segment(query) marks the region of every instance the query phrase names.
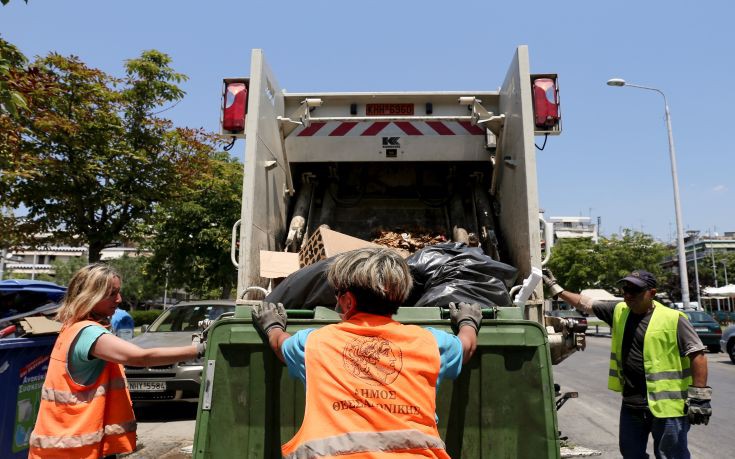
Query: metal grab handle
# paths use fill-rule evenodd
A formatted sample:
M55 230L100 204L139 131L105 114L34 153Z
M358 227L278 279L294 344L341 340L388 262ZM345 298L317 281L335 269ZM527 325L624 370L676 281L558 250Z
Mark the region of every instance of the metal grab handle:
M543 227L544 231L545 247L544 245L545 256L542 261L541 266L545 266L548 262L550 258L552 250L554 233L553 232L553 223L547 222L544 220L543 215L539 214L539 220Z
M234 223L232 231L231 244L231 260L234 266L239 269L239 264L236 257L237 234L237 230L241 223L241 218Z

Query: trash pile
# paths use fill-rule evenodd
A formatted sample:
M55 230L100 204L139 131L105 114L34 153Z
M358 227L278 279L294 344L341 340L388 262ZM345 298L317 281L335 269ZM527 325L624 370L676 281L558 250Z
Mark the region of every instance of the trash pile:
M419 250L432 245L447 242L447 238L442 234L433 234L418 230L418 232L399 232L384 230L379 230L376 236L371 242L376 244L393 248L405 250L412 254Z

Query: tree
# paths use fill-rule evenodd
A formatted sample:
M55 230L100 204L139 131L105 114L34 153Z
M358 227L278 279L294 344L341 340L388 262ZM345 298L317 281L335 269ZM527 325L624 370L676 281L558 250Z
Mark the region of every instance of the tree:
M0 38L0 114L7 114L11 116L17 116L18 109L27 109L26 100L20 92L10 84L12 74L18 70L23 68L27 63L27 59L15 46Z
M170 68L171 58L152 49L125 63L126 76L119 79L86 65L74 56L66 57L53 53L38 59L23 72L11 76L11 83L18 87L32 109L23 111L16 120L6 116L4 121L13 132L21 132L20 138L6 140L0 137L3 164L9 167L0 178L0 189L5 207L13 209L24 207L28 213L21 218L5 215L3 228L13 225L14 234L27 236L23 243L42 246L46 241L27 237L48 234L48 240L58 243L88 243L90 263L99 260L101 250L114 241L129 235L142 222L149 221L157 205L177 197L179 185L193 179L200 162L206 162L213 148L210 136L202 131L174 127L170 121L156 116L156 110L166 104L179 102L185 93L176 85L187 78Z
M665 245L658 242L649 235L626 228L621 235L614 234L609 238L600 238L598 245L587 239L562 239L554 247L549 265L562 286L576 292L590 288L599 288L614 292L618 287L617 281L633 270L642 269L652 272L658 279L660 286L667 286L670 281L659 264L670 251Z
M133 305L137 305L145 301L150 300L160 295L161 289L155 279L148 270L147 256L129 256L126 254L120 258L109 260L108 264L115 268L122 278L122 283L121 294L123 301Z
M52 262L52 266L55 273L53 281L59 285L68 286L71 279L76 272L87 264L86 259L81 257L72 257L63 261L56 261Z
M213 155L208 163L202 168L196 181L183 189L180 200L162 204L156 210L155 236L148 241L147 245L154 255L150 258L151 268L163 279L168 271L169 284L173 287L186 288L199 297L217 296L228 299L236 281L236 271L230 259L231 228L239 217L242 185L242 165L223 152Z

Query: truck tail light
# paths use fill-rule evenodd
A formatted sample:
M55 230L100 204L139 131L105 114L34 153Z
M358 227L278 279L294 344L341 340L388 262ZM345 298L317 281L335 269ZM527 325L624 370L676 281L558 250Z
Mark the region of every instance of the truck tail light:
M558 90L555 78L540 77L532 80L534 122L536 127L546 129L550 129L556 126L560 119Z
M247 105L247 87L245 82L231 82L225 81L225 88L223 96L223 105L222 128L223 132L236 133L241 133L244 131Z

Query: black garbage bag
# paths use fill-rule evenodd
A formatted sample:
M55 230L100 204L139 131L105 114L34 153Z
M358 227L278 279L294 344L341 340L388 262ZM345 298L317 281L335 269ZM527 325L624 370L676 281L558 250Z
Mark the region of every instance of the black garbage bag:
M407 259L414 281L414 287L407 303L417 307L430 306L444 307L450 302L462 302L479 303L482 307L500 306L513 306L508 290L514 283L518 273L517 269L504 263L499 262L484 254L480 248L468 246L462 243L443 243L431 246L415 253Z
M282 303L286 309L306 309L313 310L316 306L335 307L336 303L335 292L330 287L327 280L327 270L334 257L317 262L302 268L287 277L265 297L265 301L273 303Z

